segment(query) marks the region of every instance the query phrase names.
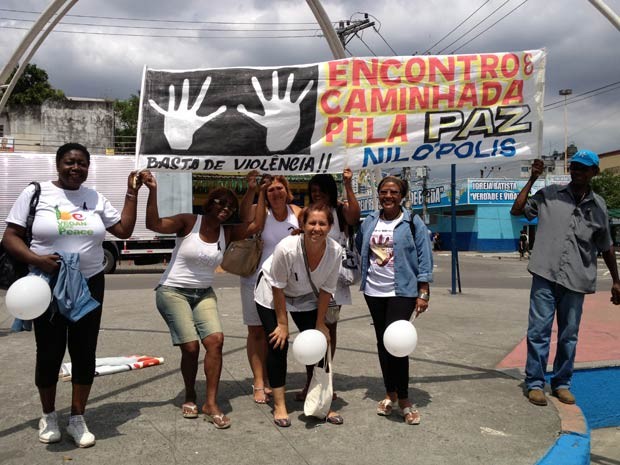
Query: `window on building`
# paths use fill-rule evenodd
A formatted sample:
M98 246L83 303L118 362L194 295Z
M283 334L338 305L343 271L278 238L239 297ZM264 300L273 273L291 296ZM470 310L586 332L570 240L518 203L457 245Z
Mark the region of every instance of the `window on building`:
M4 125L0 124L0 137L4 136Z

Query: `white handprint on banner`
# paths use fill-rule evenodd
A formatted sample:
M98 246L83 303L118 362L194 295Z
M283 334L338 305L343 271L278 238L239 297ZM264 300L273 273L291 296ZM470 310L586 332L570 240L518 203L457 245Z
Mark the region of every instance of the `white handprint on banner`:
M171 148L177 150L188 150L192 143L194 133L209 121L226 111L226 105L221 106L214 112L206 116L198 116L197 113L205 97L211 81L211 77L207 77L202 86L200 93L191 108L189 106L189 80L184 78L182 89L182 96L179 108L175 110L175 90L174 85L169 85L169 101L167 110L162 109L154 100L149 99L149 104L158 112L164 116L164 134Z
M272 75L272 95L271 100L266 99L259 82L255 76L251 80L256 93L264 108L264 115L259 114L248 111L242 103L237 106L237 110L255 121L267 129L266 146L271 151L278 151L286 149L293 141L299 130L301 123L301 103L313 85L314 81L310 80L294 103L291 98L291 93L294 77L292 73L288 76L286 91L283 98L279 98L279 83L278 72L274 71Z

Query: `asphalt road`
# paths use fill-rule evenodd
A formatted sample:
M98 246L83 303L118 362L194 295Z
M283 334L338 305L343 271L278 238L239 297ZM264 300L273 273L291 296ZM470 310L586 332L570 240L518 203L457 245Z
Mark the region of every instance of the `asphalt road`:
M529 290L531 283L531 276L527 270L527 260L520 261L515 254L480 254L473 252L462 252L459 256L459 263L461 282L461 290L466 293L468 289L520 289ZM112 290L153 289L157 284L165 268L164 265L137 266L125 264L121 264L114 275L106 275L106 288ZM439 252L434 255L434 280L432 288L451 290L452 275L451 254L447 252ZM237 276L226 273L217 273L214 288L233 288L239 286L239 280ZM611 287L611 280L607 269L603 261L599 258L598 271L598 289L606 289Z
M526 268L527 262L512 258L499 258L490 254L479 256L464 253L459 256L461 283L461 289L465 292L467 288L514 289L529 289L531 282L531 278ZM111 290L148 289L156 286L164 269L163 265L144 266L140 267L128 265L121 265L114 274L106 276L106 287ZM451 255L445 251L435 255L434 288L451 289ZM226 273L217 273L214 287L219 288L239 287L239 277Z

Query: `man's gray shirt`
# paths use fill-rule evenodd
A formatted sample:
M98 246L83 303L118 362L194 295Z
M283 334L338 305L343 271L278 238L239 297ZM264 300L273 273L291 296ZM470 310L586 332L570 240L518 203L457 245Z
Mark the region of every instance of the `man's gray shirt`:
M541 189L528 199L525 208L525 215L530 221L538 216L538 225L534 246L528 268L530 272L576 292L589 293L595 292L596 280L597 253L609 250L612 243L606 205L603 199L591 191L577 204L569 185L551 185Z

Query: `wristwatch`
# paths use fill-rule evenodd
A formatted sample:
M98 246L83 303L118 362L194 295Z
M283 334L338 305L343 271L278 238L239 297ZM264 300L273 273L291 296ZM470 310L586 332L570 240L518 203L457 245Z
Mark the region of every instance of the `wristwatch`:
M426 292L423 292L418 295L418 298L422 299L426 301L429 301L430 299L430 294Z

